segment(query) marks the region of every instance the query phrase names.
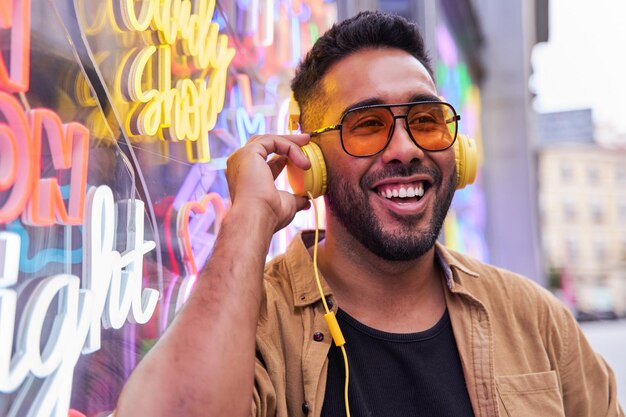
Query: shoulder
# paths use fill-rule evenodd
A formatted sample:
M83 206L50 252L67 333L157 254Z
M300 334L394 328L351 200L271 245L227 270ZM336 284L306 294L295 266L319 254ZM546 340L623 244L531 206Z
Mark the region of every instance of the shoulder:
M477 295L481 295L503 299L513 302L520 299L530 299L544 302L550 304L555 303L562 307L562 303L547 290L534 281L522 275L478 260L451 250L446 249L447 255L446 259L452 271L456 283L461 285Z
M562 369L566 358L570 358L573 351L572 347L582 338L579 326L568 308L550 292L535 282L521 275L448 250L452 261L450 265L457 288L451 291L454 297L464 298L463 303L468 301L484 308L489 318L490 326L496 346L496 357L500 359L499 366L501 370L516 368L510 362L511 356L510 352L514 352L518 359L524 357L526 362L535 364L536 369L542 369L538 363L547 360L552 363L554 368ZM517 373L523 373L519 368Z
M459 285L486 307L491 314L499 317L540 327L551 323L556 326L561 326L574 321L573 317L566 306L549 291L529 278L505 269L488 264L468 256L446 249L446 257L453 275L455 285Z

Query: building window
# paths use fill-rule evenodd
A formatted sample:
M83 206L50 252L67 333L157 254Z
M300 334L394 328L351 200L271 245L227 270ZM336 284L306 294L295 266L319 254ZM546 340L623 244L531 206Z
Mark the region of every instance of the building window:
M576 207L576 203L573 199L569 198L566 198L563 202L563 211L564 219L567 221L572 221L576 219L577 213Z
M618 219L621 221L626 222L626 198L622 198L619 203L618 210Z
M598 184L600 180L600 171L596 166L588 167L587 174L589 184Z
M618 184L626 184L626 166L620 164L617 168L616 175L616 179Z
M568 262L575 263L578 257L578 247L576 239L574 236L570 236L566 238L565 246L566 248L566 254Z
M560 168L561 179L563 183L568 183L572 182L573 176L573 171L572 166L568 163L563 163Z
M606 241L603 235L597 235L594 240L594 248L595 258L598 263L605 263L607 255Z
M594 199L594 200L591 201L591 220L597 223L600 223L604 221L604 208L601 203L601 202Z

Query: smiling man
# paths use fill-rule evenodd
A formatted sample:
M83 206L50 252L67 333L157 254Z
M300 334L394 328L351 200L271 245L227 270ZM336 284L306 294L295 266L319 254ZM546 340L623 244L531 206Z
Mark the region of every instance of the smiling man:
M453 107L438 97L428 58L416 27L402 18L368 11L335 26L321 37L298 68L292 87L301 110L302 135L266 135L254 137L229 159L227 173L233 205L223 223L216 246L187 304L163 337L133 373L120 399L117 415L175 416L415 416L560 416L577 417L624 416L617 401L614 376L603 360L593 353L571 314L546 291L524 278L447 250L436 242L457 183L454 145L459 117ZM286 253L263 267L273 232L289 224L296 212L309 206L306 199L275 188L274 181L288 160L302 170L311 166L299 147L312 140L320 147L328 170L327 227L317 253L324 298L315 284L311 231L297 236ZM334 345L325 317L325 303L334 311L346 342L345 351ZM348 369L350 377L346 395L345 386Z

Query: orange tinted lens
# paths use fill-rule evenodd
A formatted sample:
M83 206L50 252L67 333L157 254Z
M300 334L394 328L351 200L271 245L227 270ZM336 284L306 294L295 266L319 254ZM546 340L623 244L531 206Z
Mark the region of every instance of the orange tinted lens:
M412 136L419 146L427 150L441 150L449 147L453 142L456 135L457 123L454 112L450 106L440 103L420 103L411 107L407 116L408 123Z
M370 108L368 109L356 109L347 113L342 122L342 135L343 145L346 151L351 154L357 156L365 156L372 155L382 150L386 144L388 140L390 128L393 123L393 118L391 112L386 108Z

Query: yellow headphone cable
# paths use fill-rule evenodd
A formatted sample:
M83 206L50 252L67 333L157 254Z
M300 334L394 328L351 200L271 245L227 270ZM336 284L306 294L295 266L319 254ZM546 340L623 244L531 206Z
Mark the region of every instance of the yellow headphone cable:
M309 191L308 195L313 205L315 217L315 234L313 258L314 273L316 281L326 313L324 316L335 344L336 346L340 347L344 358L345 374L344 395L344 399L347 417L350 417L350 411L348 394L349 378L349 367L346 349L345 348L345 340L340 328L334 312L329 309L327 301L323 291L318 269L317 260L317 256L319 237L319 231L318 210L315 200Z

